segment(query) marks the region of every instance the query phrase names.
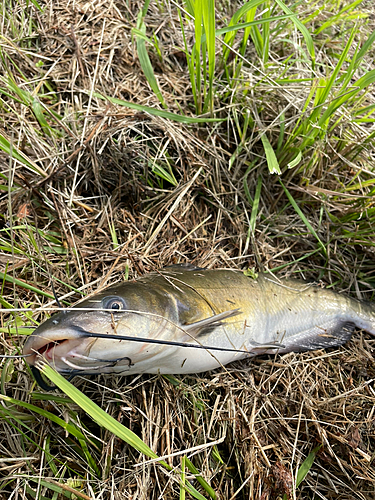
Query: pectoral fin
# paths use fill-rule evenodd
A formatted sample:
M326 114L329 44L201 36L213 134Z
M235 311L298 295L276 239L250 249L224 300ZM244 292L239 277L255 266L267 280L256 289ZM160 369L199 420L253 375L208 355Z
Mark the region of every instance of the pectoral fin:
M227 311L217 314L205 319L189 324L183 326L184 330L188 332L190 336L196 337L200 337L206 334L211 332L217 327L222 325L223 320L237 315L241 313L239 309L235 309L233 310Z

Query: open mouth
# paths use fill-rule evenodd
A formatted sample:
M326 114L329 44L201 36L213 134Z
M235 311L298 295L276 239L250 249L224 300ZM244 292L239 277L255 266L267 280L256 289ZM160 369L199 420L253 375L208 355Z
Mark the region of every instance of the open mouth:
M31 335L27 340L24 346L23 351L24 355L28 356L28 363L34 365L38 356L42 356L48 360L52 360L56 349L63 352L69 350L68 345L69 340L65 336L60 339L56 339L44 338L41 336L35 336ZM66 349L60 347L64 344L66 345Z
M127 362L128 369L132 364L130 358L126 356L113 359L104 359L87 356L81 352L77 351L74 340L68 339L61 339L47 342L37 349L33 349L36 358L39 355L44 357L47 361L51 361L54 366L62 373L70 373L75 372L80 373L91 372L96 373L100 370L114 367L120 362ZM58 348L65 343L65 347ZM80 340L78 344L82 344ZM57 352L55 350L59 348Z
M55 341L49 342L45 344L40 348L37 351L39 355L44 355L47 359L52 359L51 352L54 348L63 343L67 341L67 339L63 339Z

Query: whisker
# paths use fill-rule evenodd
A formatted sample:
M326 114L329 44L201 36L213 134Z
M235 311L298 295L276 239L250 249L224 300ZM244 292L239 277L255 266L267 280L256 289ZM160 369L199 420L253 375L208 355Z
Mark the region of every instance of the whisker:
M30 367L35 380L40 387L44 390L47 391L51 391L57 389L57 386L53 385L53 386L48 385L43 379L41 375L40 370L34 366L32 366Z
M66 357L61 357L61 359L65 364L74 369L82 371L92 370L96 370L104 368L103 366L91 366L85 367L76 365L73 363L69 361L68 361Z
M68 361L66 357L61 357L61 359L65 364L74 369L81 371L85 371L92 370L96 371L99 369L116 366L117 362L125 360L129 362L128 367L132 366L131 360L129 357L117 358L113 360L103 360L92 358L86 358L89 359L103 363L108 363L103 366L91 366L87 367L81 366L76 365L70 361ZM77 356L80 357L82 356Z
M165 345L169 345L179 347L184 347L217 351L226 352L232 352L250 354L247 350L235 349L222 347L212 346L207 346L199 344L192 344L190 343L173 341L157 339L137 337L128 336L112 334L107 334L93 333L82 329L83 337L101 338L108 339L121 340L125 340L135 342Z
M56 303L58 307L62 309L63 308L59 300L55 290L53 279L51 277L51 286L54 298L55 298Z

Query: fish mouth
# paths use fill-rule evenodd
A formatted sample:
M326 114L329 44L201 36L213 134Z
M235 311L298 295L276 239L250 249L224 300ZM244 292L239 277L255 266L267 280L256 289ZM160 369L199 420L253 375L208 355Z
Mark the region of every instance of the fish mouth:
M28 363L33 366L36 364L38 357L42 356L47 361L55 367L58 371L62 371L61 361L70 358L79 357L87 357L80 354L83 350L82 342L85 339L77 339L65 338L54 340L47 339L40 337L34 337L30 343L26 342L23 351L24 355L28 356ZM79 351L76 349L80 346Z
M60 339L62 340L52 341L47 343L40 348L39 348L35 354L37 357L37 355L41 355L47 358L48 359L52 359L53 357L51 354L52 350L59 345L70 340L66 339Z
M77 339L74 340L65 338L54 340L47 340L40 336L35 336L35 338L29 338L23 349L24 354L28 354L29 358L28 361L35 380L40 387L46 391L51 391L57 389L57 386L48 384L44 379L37 365L38 360L42 357L45 360L61 373L66 376L67 376L69 381L75 376L85 372L78 366L74 369L66 363L67 357L77 343ZM64 356L55 351L60 348L68 353Z
M54 366L58 371L68 377L69 381L76 375L82 374L82 370L74 370L67 365L64 369L64 365L57 362L63 358L60 358L55 351L61 346L65 350L69 352L71 350L68 344L71 343L71 339L64 338L56 340L49 340L41 336L33 335L27 341L23 349L23 354L28 356L28 361L35 380L40 387L46 391L51 391L57 389L55 385L50 385L45 381L36 365L38 360L42 357L44 359L50 364Z
M37 359L41 356L59 371L63 371L67 367L64 362L64 358L69 359L75 357L81 357L89 351L90 345L94 340L85 338L85 332L75 326L63 327L57 328L43 327L36 329L33 334L28 338L23 348L23 355L27 356L27 361L31 366L35 366Z
M33 335L28 338L23 349L23 354L28 357L28 363L35 369L39 357L42 357L60 373L70 376L80 374L96 374L105 371L109 371L121 363L125 372L132 366L132 362L130 358L126 356L120 357L113 359L106 359L90 356L90 350L97 339L96 334L91 333L77 327L68 332L65 330L62 334L60 339L57 331L53 334Z

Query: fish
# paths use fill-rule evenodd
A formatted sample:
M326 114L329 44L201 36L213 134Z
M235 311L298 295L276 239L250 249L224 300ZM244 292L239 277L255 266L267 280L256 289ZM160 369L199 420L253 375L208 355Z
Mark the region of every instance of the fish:
M72 308L63 309L38 326L25 343L23 352L35 375L37 361L42 357L59 372L67 376L102 374L130 375L143 373L160 374L187 374L208 371L238 360L262 354L269 354L307 351L339 346L347 342L356 327L375 335L375 304L354 299L332 290L294 279L278 279L270 274L254 274L236 270L224 269L209 270L188 264L178 264L145 275L134 281L128 281L113 285L84 300Z

